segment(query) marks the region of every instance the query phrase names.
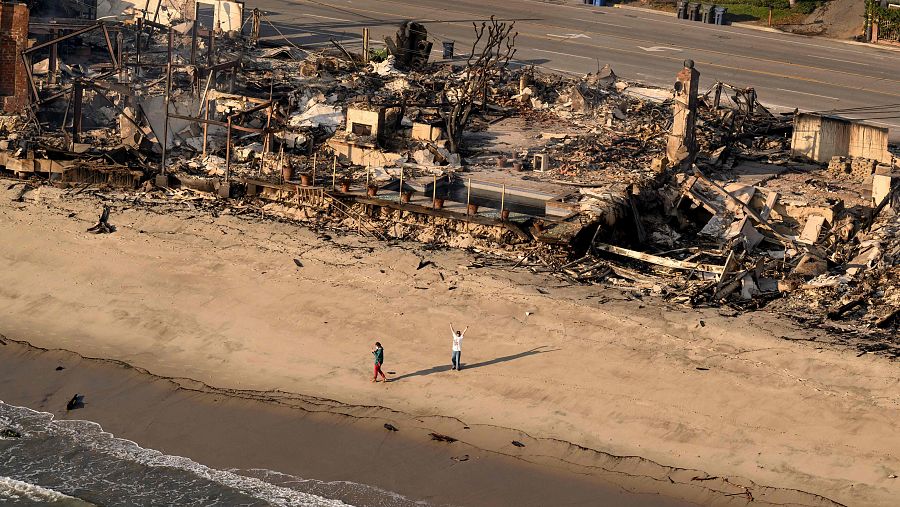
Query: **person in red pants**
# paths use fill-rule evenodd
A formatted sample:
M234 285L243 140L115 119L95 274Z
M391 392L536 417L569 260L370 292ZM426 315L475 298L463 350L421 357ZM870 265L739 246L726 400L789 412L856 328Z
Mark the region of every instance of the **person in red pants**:
M384 383L388 381L386 377L381 368L384 360L384 350L380 342L375 342L375 348L372 352L374 357L374 377L372 382L378 382L379 373L384 380Z

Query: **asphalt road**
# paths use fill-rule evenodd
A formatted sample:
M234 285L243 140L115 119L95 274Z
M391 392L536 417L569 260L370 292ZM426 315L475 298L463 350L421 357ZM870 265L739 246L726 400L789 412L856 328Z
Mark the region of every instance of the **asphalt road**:
M584 74L608 63L620 77L660 86L670 86L685 59L693 59L701 75L701 91L720 81L743 87L755 87L762 103L781 110L824 111L880 106L884 109L841 114L891 128L891 138L900 142L900 52L877 47L845 43L827 39L761 31L738 26L716 26L676 19L669 15L620 8L584 6L572 0L554 3L537 0L418 0L414 2L395 0L249 0L246 8L257 7L267 13L266 20L297 45L315 47L330 45L329 39L358 45L363 27L368 27L374 41L395 32L399 23L409 18L424 22L434 41L434 58L440 58L440 40L455 40L457 53L466 53L473 38L473 24L494 15L503 21L514 21L518 32L516 62L559 72ZM276 40L282 37L264 22L264 35Z

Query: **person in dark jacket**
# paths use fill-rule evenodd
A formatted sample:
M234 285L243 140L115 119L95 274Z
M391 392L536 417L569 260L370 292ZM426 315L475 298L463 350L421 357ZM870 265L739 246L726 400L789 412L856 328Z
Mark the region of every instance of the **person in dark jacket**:
M386 383L388 381L386 377L381 368L384 360L384 350L380 342L375 342L375 348L372 352L374 357L374 377L372 382L378 382L379 373Z

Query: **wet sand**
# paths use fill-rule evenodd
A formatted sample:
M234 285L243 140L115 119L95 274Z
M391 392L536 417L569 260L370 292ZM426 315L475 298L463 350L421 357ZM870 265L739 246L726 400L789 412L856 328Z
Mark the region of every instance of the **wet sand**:
M647 460L612 460L631 465L659 483L683 482L780 503L815 506L819 495L848 505L891 505L900 494L900 483L889 477L900 472L898 365L885 359L815 343L816 335L774 316L758 313L733 317L719 310L686 310L628 290L567 286L551 277L522 270L480 267L474 255L460 250L431 250L411 244L387 245L229 212L212 214L189 203L138 205L112 199L114 234L97 236L83 232L95 222L101 201L85 192L75 198L53 188L27 193L23 202L13 202L15 188L0 196L0 304L0 332L40 347L70 349L86 356L123 361L165 377L188 378L225 390L279 391L289 398L339 400L342 407L385 407L424 421L420 427L458 436L461 424L480 429L466 434L465 443L489 453L511 456L572 477L614 456L639 456ZM449 372L449 322L470 328L463 351L463 372ZM369 349L376 339L386 345L386 366L397 382L372 385ZM360 481L400 492L407 479L383 471L360 473ZM559 445L538 455L531 440ZM685 469L693 476L685 478L667 471ZM496 480L470 490L488 492ZM721 479L699 482L705 472ZM418 270L421 259L433 262Z
M218 469L268 469L305 478L362 483L436 505L490 506L495 505L543 506L548 505L694 506L686 499L730 505L743 505L715 492L732 486L717 480L691 483L690 479L700 472L668 469L636 458L619 459L596 452L590 464L567 463L562 457L573 452L563 443L532 438L512 430L480 426L466 427L461 421L443 417L417 417L375 406L350 406L327 400L280 393L220 390L184 379L165 379L117 362L87 359L66 351L45 351L6 339L0 350L0 360L5 366L0 374L0 400L52 413L59 419L83 419L100 423L104 430L165 453L187 457ZM382 504L347 487L337 498L359 507ZM74 393L84 393L84 407L69 412L64 407ZM429 434L437 430L459 440L451 443L434 441ZM489 442L496 448L510 447L494 453L472 443ZM524 448L509 445L514 438L526 441ZM667 477L689 481L683 485L660 479ZM396 428L396 432L383 428L386 423Z

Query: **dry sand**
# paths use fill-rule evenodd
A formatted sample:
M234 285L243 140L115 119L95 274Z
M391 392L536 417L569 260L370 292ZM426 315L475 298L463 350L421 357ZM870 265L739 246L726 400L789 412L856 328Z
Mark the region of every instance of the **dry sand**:
M650 459L629 464L628 473L688 483L732 493L747 486L757 500L798 505L828 504L820 498L757 485L807 491L848 505L894 505L900 493L900 461L898 365L886 359L816 343L816 335L763 312L730 318L715 310L687 310L610 288L564 286L554 278L525 271L477 267L471 254L461 251L429 251L418 245L387 245L329 232L331 238L295 225L224 213L215 216L184 203L144 206L112 200L115 234L95 236L84 232L96 219L101 201L86 192L74 197L52 187L28 192L21 203L10 199L20 194L5 181L0 192L0 333L41 347L69 349L86 356L121 360L162 376L190 378L220 388L300 393L356 406L383 406L426 420L421 426L452 431L436 421L449 417L471 427L487 428L466 437L466 445L539 463L547 468L579 473L596 465L611 468L609 454ZM449 372L449 322L470 327L463 350L463 372ZM386 368L396 382L372 385L370 347L376 339L386 345ZM729 480L698 481L652 462L683 469L700 470ZM529 451L554 442L562 441L546 458ZM701 503L734 502L737 497L704 496ZM526 448L511 446L507 431L519 435ZM0 397L9 397L10 384L4 383ZM434 262L417 271L420 258Z

